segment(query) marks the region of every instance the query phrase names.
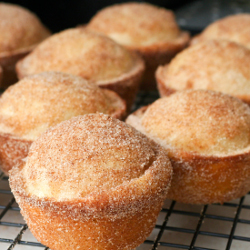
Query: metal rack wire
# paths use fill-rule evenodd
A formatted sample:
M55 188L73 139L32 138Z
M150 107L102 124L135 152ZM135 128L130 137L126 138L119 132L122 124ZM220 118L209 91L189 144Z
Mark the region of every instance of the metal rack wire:
M208 205L203 206L197 205L187 205L178 203L174 201L166 200L153 231L146 241L136 249L141 250L156 250L192 249L195 250L234 249L241 250L250 249L250 193L246 196L222 205L218 204ZM8 178L0 173L0 250L33 250L38 249L47 250L50 249L37 242L30 232L25 222L20 215L20 210L10 190L8 183ZM140 93L135 103L134 110L140 107L151 103L158 98L158 94L156 93Z

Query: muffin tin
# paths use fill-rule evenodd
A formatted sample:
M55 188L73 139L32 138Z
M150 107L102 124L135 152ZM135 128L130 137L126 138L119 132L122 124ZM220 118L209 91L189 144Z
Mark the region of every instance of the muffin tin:
M153 231L146 241L135 250L160 250L193 249L198 250L231 249L244 250L250 248L250 193L243 197L224 204L202 205L185 205L174 201L166 200ZM19 211L20 210L14 199L9 187L8 178L2 174L0 176L0 249L3 250L48 250L50 249L40 244L34 237L29 230ZM137 97L134 109L135 110L152 102L159 97L157 92L140 92Z

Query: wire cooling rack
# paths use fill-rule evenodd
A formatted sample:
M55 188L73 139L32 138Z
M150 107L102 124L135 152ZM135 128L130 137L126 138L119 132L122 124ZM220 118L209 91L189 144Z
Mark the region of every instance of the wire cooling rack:
M160 213L154 229L151 234L143 244L136 248L138 250L163 250L186 249L203 250L226 249L243 250L250 249L250 193L246 196L222 205L217 204L201 206L202 205L191 205L181 204L174 201L166 200ZM7 177L0 173L0 250L36 250L34 249L50 250L38 242L31 233L21 215L20 210L10 190ZM133 110L152 102L159 97L157 93L140 93L138 96L134 106Z

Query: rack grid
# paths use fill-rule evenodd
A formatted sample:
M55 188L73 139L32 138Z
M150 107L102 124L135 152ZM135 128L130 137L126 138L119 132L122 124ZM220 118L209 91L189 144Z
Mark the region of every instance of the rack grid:
M138 250L165 250L184 249L197 250L234 249L241 250L250 249L250 193L240 199L222 204L202 205L190 205L178 203L174 201L166 200L160 213L154 229L151 234L143 244L136 248ZM38 242L31 233L21 215L20 210L9 188L8 179L4 174L0 174L0 250L36 250L50 250ZM145 93L147 92L140 92L133 108L135 110L142 106L151 103L159 97L157 92Z

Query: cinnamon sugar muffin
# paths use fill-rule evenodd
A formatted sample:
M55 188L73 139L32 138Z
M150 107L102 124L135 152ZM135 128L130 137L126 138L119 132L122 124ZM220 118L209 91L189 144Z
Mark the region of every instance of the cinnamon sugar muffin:
M240 44L250 49L250 14L244 13L245 14L241 13L242 14L237 14L228 16L224 18L218 20L209 25L203 32L192 39L192 44L195 44L202 41L215 39L219 39L232 41Z
M168 150L174 172L170 190L168 194L168 198L185 203L201 204L214 203L222 203L245 195L250 189L250 107L237 98L217 92L202 90L190 90L188 91L179 91L167 97L161 98L148 107L144 107L128 117L126 122L145 134L163 146Z
M235 96L250 104L250 73L249 69L250 61L250 50L240 45L230 41L214 40L205 41L187 48L176 56L169 65L161 66L157 69L156 76L159 91L161 96L166 96L176 91L188 89L207 89L221 92Z
M17 64L17 71L19 78L36 73L51 70L64 72L80 76L92 82L94 82L101 87L113 90L119 94L122 98L127 101L128 111L132 105L135 98L144 69L144 64L141 58L134 53L128 51L110 39L104 36L89 30L82 28L75 28L63 31L52 36L43 42L31 53Z
M168 63L172 58L172 57L186 46L189 40L189 34L180 30L175 20L175 17L172 11L146 3L141 3L131 2L129 3L123 3L107 7L98 12L90 21L87 27L96 31L101 32L132 51L138 52L144 59L146 63L146 72L142 83L141 88L146 89L150 89L155 88L155 81L154 74L157 66Z
M102 112L117 118L122 118L127 110L124 102L115 92L105 89L101 89L96 85L88 82L80 77L58 72L46 72L27 77L7 89L0 98L0 168L7 174L10 169L16 164L20 164L23 158L27 156L30 145L36 138L51 126L75 116L91 113Z
M15 65L18 60L23 57L33 49L35 45L39 43L50 35L50 32L47 30L36 16L28 10L20 6L12 4L6 3L0 3L0 64L3 69L3 78L2 83L0 86L1 88L5 88L16 81L17 79L15 72Z
M32 144L26 163L14 167L10 172L10 182L11 188L31 231L39 241L52 249L57 250L91 249L100 250L132 249L142 243L150 233L154 226L157 217L168 190L172 173L172 168L169 160L164 150L158 145L133 128L118 120L102 114L90 114L76 117L61 123L50 129Z

